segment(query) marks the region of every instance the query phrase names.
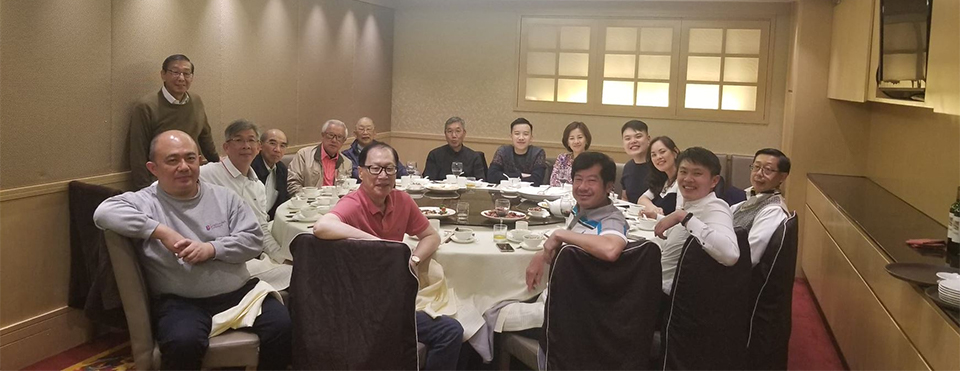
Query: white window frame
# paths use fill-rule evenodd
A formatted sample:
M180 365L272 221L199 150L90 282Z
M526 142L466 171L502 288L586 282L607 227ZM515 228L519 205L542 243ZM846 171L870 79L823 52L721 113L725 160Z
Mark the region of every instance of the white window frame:
M617 18L583 18L540 16L521 16L517 81L517 89L515 111L522 111L627 117L635 117L726 122L755 123L762 124L767 123L769 85L772 79L770 75L772 59L771 34L773 27L773 19L739 20L729 20ZM711 82L721 85L720 97L722 105L722 86L733 85L757 86L756 111L742 111L683 108L687 81L686 77L688 37L690 28L759 29L761 33L759 55L758 69L757 84L749 84L722 82L723 62L721 62L721 82ZM602 105L602 95L605 54L618 54L618 52L605 52L606 27L637 27L674 28L672 41L669 107ZM527 53L532 50L527 48L527 33L533 25L570 26L587 26L591 27L590 40L587 103L576 103L525 100L527 72ZM634 99L636 99L636 82L649 81L635 77L631 79L606 78L606 80L634 81ZM557 96L557 80L562 77L557 69L554 79L554 100ZM560 36L557 32L557 60L559 65L559 53L565 51L559 49ZM724 31L723 49L726 45L726 31ZM720 57L739 56L720 53ZM634 55L652 53L641 53L638 47Z

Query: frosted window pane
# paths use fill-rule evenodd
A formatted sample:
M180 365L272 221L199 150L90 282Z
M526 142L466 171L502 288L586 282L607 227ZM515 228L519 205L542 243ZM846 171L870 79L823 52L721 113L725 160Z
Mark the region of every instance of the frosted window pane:
M918 79L916 67L917 59L917 54L887 54L883 56L883 80L913 80Z
M589 50L590 46L590 27L561 27L561 36L560 41L561 49L584 50Z
M534 78L527 78L526 83L526 90L525 99L532 101L554 101L554 79Z
M611 78L634 78L634 74L636 63L636 56L632 55L613 55L609 54L605 55L604 72L604 77Z
M668 53L672 51L672 44L673 28L643 28L641 31L641 52L664 52Z
M688 57L687 72L687 80L706 81L720 81L720 71L721 57L692 57Z
M725 59L723 71L724 81L729 82L740 82L757 83L758 69L759 58L737 58L729 57Z
M527 73L537 75L556 75L556 53L538 52L531 52L527 54Z
M688 52L693 53L721 53L723 30L721 29L689 29L689 35Z
M753 86L732 86L726 85L723 87L722 102L722 109L725 110L750 111L755 111L756 107L756 103L757 87Z
M753 29L728 29L727 32L725 53L734 54L759 54L761 30Z
M606 51L615 51L632 52L636 50L637 34L637 28L609 27L606 32Z
M638 82L637 87L637 91L636 106L669 107L669 83L660 83Z
M557 49L557 28L552 26L532 26L528 33L528 48L541 49Z
M658 79L669 80L670 78L671 66L671 56L660 56L640 55L638 61L638 69L637 76L641 79Z
M583 53L560 53L559 70L559 75L568 76L580 76L585 77L588 75L589 63L589 54Z
M603 81L602 104L609 105L633 105L634 82L612 81Z
M562 102L585 103L587 102L587 89L588 85L586 80L559 79L558 84L558 90L557 101Z
M684 107L688 108L697 109L717 109L719 106L719 85L689 84L686 87Z

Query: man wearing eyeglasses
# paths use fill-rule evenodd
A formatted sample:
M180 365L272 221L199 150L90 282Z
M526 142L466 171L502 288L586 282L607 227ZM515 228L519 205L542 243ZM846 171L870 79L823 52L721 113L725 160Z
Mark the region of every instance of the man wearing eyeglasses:
M780 191L780 187L789 174L791 165L788 157L779 150L771 148L765 148L756 152L753 163L750 168L750 176L751 187L746 190L747 200L731 206L734 227L749 229L748 241L750 245L752 266L756 266L763 254L773 234L788 216L785 200Z
M322 135L320 144L316 146L303 148L298 151L295 157L290 163L287 181L287 190L289 194L295 195L304 187L319 187L336 185L336 180L350 177L353 166L352 160L340 154L340 149L345 141L347 130L345 124L339 120L327 120L321 128Z
M353 166L351 176L356 179L362 181L358 171L358 161L359 153L366 147L377 142L375 139L376 131L374 121L368 117L362 117L356 124L354 132L355 139L348 149L341 152L353 162ZM402 162L398 162L398 170L397 177L407 175L407 171Z
M266 193L266 205L269 209L267 213L270 220L274 219L277 207L288 200L287 184L288 170L286 165L281 161L288 146L288 142L285 133L278 129L266 130L260 137L261 147L260 152L254 159L251 165L260 181L264 184Z
M159 133L170 130L180 130L191 136L198 144L203 157L209 162L218 162L219 158L213 139L203 103L199 96L188 92L194 78L195 69L193 63L183 54L174 54L164 60L160 74L163 84L159 91L146 95L136 103L131 114L129 136L130 150L129 154L132 182L135 189L140 189L149 185L155 180L154 176L148 171L144 164L149 161L148 154L151 140Z
M427 262L440 245L440 237L437 231L430 227L427 219L420 211L417 205L407 193L394 189L398 170L398 155L392 147L383 143L373 143L360 152L359 156L361 184L360 189L343 197L330 212L319 219L313 227L314 234L321 239L333 240L349 238L362 239L402 241L405 234L418 237L419 241L411 256L409 263L414 272L421 261ZM425 370L451 370L456 368L462 341L463 329L459 322L451 317L441 316L434 318L422 311L416 311L418 341L428 345Z
M289 285L292 266L281 264L293 258L288 249L283 249L271 234L271 225L267 216L265 186L261 183L251 165L254 159L259 153L259 145L260 130L254 123L241 119L233 122L224 130L225 140L223 148L227 156L217 163L208 163L200 167L200 180L228 188L238 195L253 210L263 234L262 248L265 256L247 261L247 268L253 276L257 277L279 290L286 289Z

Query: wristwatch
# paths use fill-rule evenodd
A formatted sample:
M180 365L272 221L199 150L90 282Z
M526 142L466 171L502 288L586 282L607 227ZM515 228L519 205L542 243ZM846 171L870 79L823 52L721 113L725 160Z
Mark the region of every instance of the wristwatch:
M417 255L413 255L411 256L411 260L415 265L419 265L419 264L421 261L420 257L416 256Z
M680 224L685 227L688 222L694 215L693 213L689 212L688 212L684 218L682 220Z

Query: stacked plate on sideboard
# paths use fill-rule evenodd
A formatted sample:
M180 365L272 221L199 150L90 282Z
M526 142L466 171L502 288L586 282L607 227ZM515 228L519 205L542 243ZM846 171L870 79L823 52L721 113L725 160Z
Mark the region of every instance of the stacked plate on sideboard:
M938 291L940 299L948 304L950 304L954 307L960 307L960 278L949 279L941 280L938 284Z

